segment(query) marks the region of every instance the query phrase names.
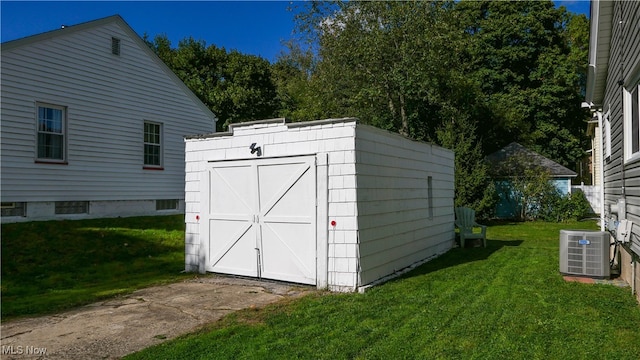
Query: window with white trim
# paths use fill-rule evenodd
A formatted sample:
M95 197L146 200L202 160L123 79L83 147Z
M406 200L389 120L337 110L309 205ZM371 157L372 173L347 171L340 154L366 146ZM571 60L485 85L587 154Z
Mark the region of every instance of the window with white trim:
M603 128L604 134L603 138L604 140L604 157L605 159L609 159L611 155L611 128L610 115L610 111L606 111L608 112L604 115L604 130Z
M158 123L148 122L144 121L144 166L149 167L162 168L162 124Z
M626 160L640 158L640 70L635 76L630 86L625 86L624 91L624 110L625 158Z
M66 134L66 108L61 106L45 104L37 104L37 159L42 161L65 162Z

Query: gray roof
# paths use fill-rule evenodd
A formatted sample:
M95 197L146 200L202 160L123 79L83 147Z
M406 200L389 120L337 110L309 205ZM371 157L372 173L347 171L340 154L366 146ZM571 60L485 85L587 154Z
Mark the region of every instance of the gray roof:
M530 150L515 142L513 142L502 149L487 156L486 159L490 166L493 176L512 176L514 171L520 171L517 167L512 165L518 156L525 161L518 164L522 166L538 166L549 171L551 177L576 177L577 173L535 152Z

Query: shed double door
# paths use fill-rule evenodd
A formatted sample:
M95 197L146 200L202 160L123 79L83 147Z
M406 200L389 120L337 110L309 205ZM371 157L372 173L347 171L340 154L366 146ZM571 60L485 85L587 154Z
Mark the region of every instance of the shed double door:
M203 233L209 235L207 271L310 284L316 284L316 178L315 157L290 157L288 158L245 160L212 163L207 172L205 207L209 214L203 214L205 218Z

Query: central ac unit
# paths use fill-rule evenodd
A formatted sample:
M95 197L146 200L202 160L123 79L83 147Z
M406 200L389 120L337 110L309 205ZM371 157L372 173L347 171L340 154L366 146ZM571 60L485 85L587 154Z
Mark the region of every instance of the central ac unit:
M610 253L610 233L602 231L574 230L560 230L560 272L564 274L584 276L598 278L608 278L610 274L609 251Z

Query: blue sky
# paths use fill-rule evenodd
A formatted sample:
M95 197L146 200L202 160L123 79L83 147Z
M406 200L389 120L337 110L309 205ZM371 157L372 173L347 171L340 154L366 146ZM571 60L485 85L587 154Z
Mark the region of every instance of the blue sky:
M117 14L121 15L128 24L141 36L146 33L153 37L158 34L166 34L174 47L179 41L190 36L198 40L204 40L207 45L213 44L228 50L235 49L243 53L261 56L273 62L284 48L282 42L292 38L294 12L287 10L297 2L285 1L133 1L2 1L0 3L0 38L2 42L57 29L62 25L73 25ZM589 15L589 1L555 1L573 12Z

